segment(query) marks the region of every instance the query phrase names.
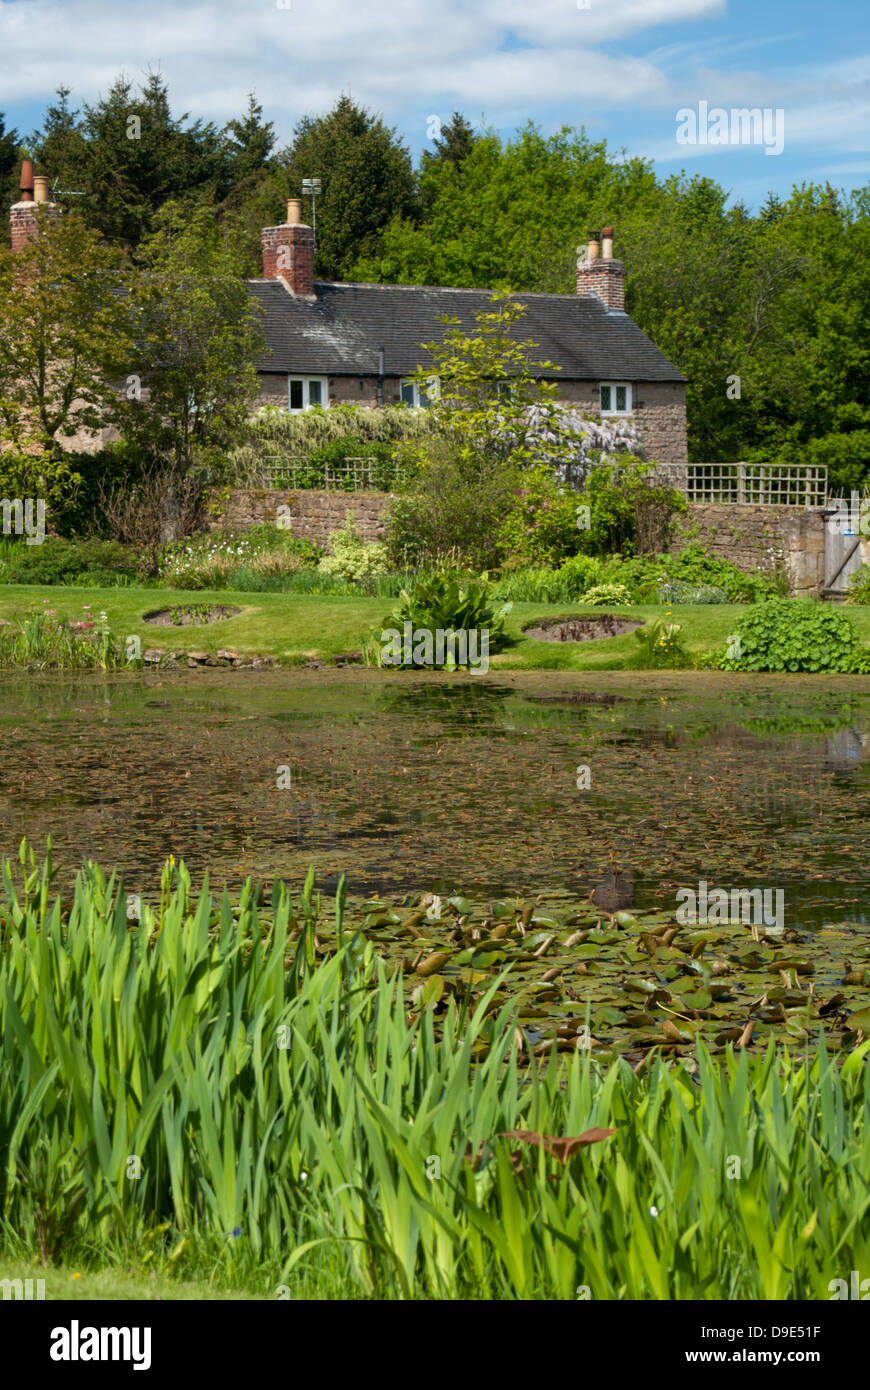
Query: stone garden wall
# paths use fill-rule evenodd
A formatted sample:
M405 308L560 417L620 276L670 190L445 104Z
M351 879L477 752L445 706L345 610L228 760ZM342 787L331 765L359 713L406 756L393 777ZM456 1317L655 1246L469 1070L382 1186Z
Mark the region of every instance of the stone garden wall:
M731 504L689 503L688 513L676 523L675 546L695 539L713 553L728 558L745 570L769 570L785 564L794 593L809 593L824 583L824 519L821 511L795 507L771 507ZM249 489L231 489L227 498L214 493L214 501L224 509L210 520L210 527L243 530L255 524L277 520L280 514L288 516L293 534L324 546L332 532L343 526L348 512L352 513L357 530L367 540L380 540L384 534L384 517L393 495L379 492ZM290 510L279 514L282 505Z
M778 565L786 565L792 590L797 593L809 593L824 583L824 548L825 522L821 511L801 507L763 506L689 502L687 515L679 520L674 538L687 542L694 539L714 554L727 558L744 570L770 571Z
M223 528L241 530L266 522L275 523L281 515L288 518L290 531L296 536L324 545L332 533L343 526L348 512L352 513L356 529L365 540L381 540L385 533L384 516L392 500L392 495L379 492L345 492L312 490L258 489L238 489L231 489L226 500L219 494L213 494L213 505L222 505L221 514L213 516L209 524L211 529ZM281 506L288 508L287 512L278 512Z

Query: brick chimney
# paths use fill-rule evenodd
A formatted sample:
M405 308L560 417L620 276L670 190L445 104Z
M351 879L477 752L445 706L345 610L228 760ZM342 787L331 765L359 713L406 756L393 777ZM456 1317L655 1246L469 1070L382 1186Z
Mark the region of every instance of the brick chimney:
M606 227L602 230L600 240L597 232L590 233L585 259L581 257L578 261L576 286L578 295L585 296L595 295L602 300L608 309L624 311L624 293L625 267L623 262L613 258L613 228Z
M13 252L17 252L36 239L38 232L37 208L43 207L53 210L57 206L50 202L49 189L49 179L45 176L33 176L33 161L25 160L22 164L20 187L21 199L10 209L11 245Z
M314 249L312 228L302 222L301 199L289 199L287 205L287 220L285 224L261 229L261 237L263 264L263 278L283 280L294 296L314 297Z

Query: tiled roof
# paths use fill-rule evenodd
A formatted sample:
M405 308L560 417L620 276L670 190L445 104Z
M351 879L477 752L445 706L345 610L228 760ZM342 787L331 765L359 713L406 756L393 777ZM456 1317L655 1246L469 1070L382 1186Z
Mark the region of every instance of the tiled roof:
M293 297L278 280L250 280L247 286L263 309L267 352L256 363L258 370L326 375L377 375L379 347L383 347L385 376L407 375L430 364L419 343L439 340L445 331L437 316L452 315L472 330L475 311L491 309L488 291L393 285L316 282L314 300ZM517 294L527 313L517 326L518 334L536 343L533 356L560 365L556 380L685 381L684 377L625 313L609 310L597 297L553 294Z

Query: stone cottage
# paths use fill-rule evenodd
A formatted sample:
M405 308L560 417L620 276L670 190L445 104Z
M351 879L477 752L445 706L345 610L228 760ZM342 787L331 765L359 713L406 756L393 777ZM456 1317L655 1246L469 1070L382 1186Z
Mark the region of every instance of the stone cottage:
M288 200L286 224L262 229L263 277L247 283L263 310L266 350L257 364L261 387L259 401L295 411L341 403L362 405L427 404L411 375L428 364L421 343L438 341L445 331L438 316L450 315L472 330L475 312L489 308L489 291L450 288L315 281L314 276L314 233L302 220L300 200ZM601 416L630 418L648 457L666 465L676 484L684 486L687 460L685 378L624 311L625 265L613 257L613 230L605 227L600 240L595 234L577 264L576 294L527 293L515 296L527 311L517 330L537 345L533 354L562 368L552 379L557 382L560 399Z

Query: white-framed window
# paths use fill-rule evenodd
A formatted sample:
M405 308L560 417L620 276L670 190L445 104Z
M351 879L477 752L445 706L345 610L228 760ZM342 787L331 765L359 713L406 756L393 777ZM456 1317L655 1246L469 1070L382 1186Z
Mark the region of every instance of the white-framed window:
M427 384L425 388L421 388L418 382L411 378L403 379L400 384L400 398L402 403L412 407L429 407L438 397L440 393L440 382L436 375L427 379Z
M288 408L290 412L299 412L315 406L328 407L329 398L328 387L328 379L323 377L305 377L289 376L288 381Z
M599 383L599 394L600 414L605 415L629 415L632 411L632 386L628 383Z

